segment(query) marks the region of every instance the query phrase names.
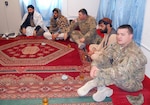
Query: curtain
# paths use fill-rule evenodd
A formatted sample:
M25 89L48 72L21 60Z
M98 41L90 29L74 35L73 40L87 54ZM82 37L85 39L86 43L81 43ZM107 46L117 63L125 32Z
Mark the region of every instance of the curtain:
M143 26L144 15L146 0L100 0L99 8L98 10L97 17L97 21L98 21L104 17L108 17L108 18L112 19L113 23L112 24L115 29L118 29L116 28L123 24L128 24L132 26L134 30L134 39L139 45L141 41L142 30Z
M62 7L62 0L22 0L23 9L22 7L23 11L23 13L26 13L27 11L27 6L32 4L35 8L36 12L37 11L42 15L44 22L45 25L48 26L50 25L50 18L52 15L53 14L52 11L54 8L59 8L61 11Z

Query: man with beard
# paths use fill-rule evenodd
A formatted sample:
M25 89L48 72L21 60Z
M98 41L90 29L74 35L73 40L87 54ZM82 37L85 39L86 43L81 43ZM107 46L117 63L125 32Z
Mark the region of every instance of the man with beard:
M93 60L97 59L99 55L102 51L103 50L108 46L111 45L116 42L116 32L114 28L112 26L112 20L108 18L104 17L106 18L101 19L98 24L99 24L100 29L103 34L104 32L104 37L100 44L99 45L97 44L92 44L89 46L89 50L88 54L90 55L92 60Z
M46 26L44 25L42 17L38 12L34 10L34 6L32 5L28 5L27 9L28 11L29 12L25 14L22 20L21 26L20 28L20 32L24 35L28 36L32 36L43 35L45 31L46 32L49 32Z
M69 25L67 18L61 14L61 10L58 8L54 8L52 12L53 12L53 15L50 20L50 24L49 31L52 33L52 39L55 40L66 40L65 34ZM50 36L51 38L51 36L44 35L48 40L49 38Z

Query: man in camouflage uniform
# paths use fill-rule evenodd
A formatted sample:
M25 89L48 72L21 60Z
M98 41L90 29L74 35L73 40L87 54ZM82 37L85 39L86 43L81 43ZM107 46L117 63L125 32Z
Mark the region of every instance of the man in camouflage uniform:
M69 25L67 18L61 14L61 10L57 8L54 8L53 11L53 16L50 20L50 25L49 30L52 34L52 36L46 36L44 36L48 39L52 39L50 38L52 37L53 40L59 40L64 39L64 35L66 32Z
M109 46L99 55L98 59L93 61L91 65L92 66L91 69L90 76L94 79L89 81L85 84L85 85L78 89L77 91L80 96L83 96L87 94L92 88L97 87L97 91L94 95L93 93L93 99L98 102L99 102L103 101L106 97L110 97L113 93L113 90L106 86L108 86L113 84L115 85L123 90L130 92L135 92L140 90L143 89L143 85L142 82L144 78L145 72L145 66L147 62L147 60L145 56L139 46L137 46L135 42L132 40L133 34L133 30L131 26L129 25L121 25L117 30L117 43L114 44Z
M96 41L95 37L99 35L96 35L96 20L91 16L89 16L86 10L87 9L81 9L80 11L79 9L79 14L78 18L72 21L67 34L70 35L72 41L76 42L78 44L78 48L83 49L86 45L87 44L94 43L94 40L96 43ZM80 30L75 30L75 29L78 25L79 29Z

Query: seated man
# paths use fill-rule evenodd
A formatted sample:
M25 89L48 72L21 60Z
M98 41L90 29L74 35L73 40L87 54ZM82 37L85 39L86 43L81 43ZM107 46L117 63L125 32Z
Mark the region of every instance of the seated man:
M90 55L92 60L97 59L99 55L101 52L101 50L105 49L106 47L116 42L116 32L114 28L112 26L112 20L111 20L108 18L104 18L100 20L98 24L102 33L104 33L104 37L100 44L92 44L89 46L89 50L88 54Z
M53 11L53 16L50 20L50 24L49 31L52 33L52 38L54 40L62 40L62 39L66 40L66 37L64 36L66 32L69 25L67 18L61 14L61 10L57 8L54 8ZM51 37L51 36L49 36L44 35L48 40L49 38L50 37Z
M77 90L77 92L79 95L80 96L85 96L92 88L97 87L97 92L92 96L95 101L99 102L103 101L106 97L110 97L113 93L113 90L110 88L108 86L113 84L125 91L131 92L135 92L143 89L143 86L142 81L144 80L145 72L145 66L147 62L147 59L138 45L132 40L133 36L133 30L131 26L129 25L121 25L117 30L117 43L107 47L105 51L104 49L102 54L101 52L101 55L99 55L97 60L94 60L91 64L92 67L91 68L90 75L93 79L89 81L83 86Z
M34 6L30 5L27 7L28 13L25 14L22 20L22 21L21 25L20 30L22 34L28 36L32 36L43 35L44 32L49 32L46 26L44 25L42 17L38 12L34 10Z
M87 45L85 44L97 43L93 41L96 41L96 36L99 36L96 33L96 21L93 17L89 16L86 10L87 9L81 9L78 14L79 14L78 18L72 21L70 26L69 27L67 35L70 35L71 39L71 41L76 42L78 44L78 48L81 49L82 49ZM80 30L75 30L77 26L78 26Z

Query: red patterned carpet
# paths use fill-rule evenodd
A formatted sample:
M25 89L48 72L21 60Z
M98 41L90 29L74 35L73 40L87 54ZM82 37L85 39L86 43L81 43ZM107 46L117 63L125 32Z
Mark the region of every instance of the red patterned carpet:
M144 103L141 105L150 105L150 77L149 79L146 75L145 78L143 82L144 88L143 90L136 92L126 92L120 89L113 85L111 87L114 91L113 95L111 97L114 104L115 105L131 105L128 101L126 97L126 95L138 96L141 92L142 93L144 97Z
M53 41L47 40L41 37L34 38L18 37L17 38L8 40L2 39L1 38L0 45L1 43L0 50L0 99L33 98L41 98L45 96L50 97L70 97L77 96L76 90L85 82L90 79L89 74L90 67L90 63L86 61L85 54L86 53L82 50L77 49L77 45L68 41ZM68 75L68 79L66 80L62 80L62 75L64 74ZM84 73L84 77L80 76Z
M0 99L15 99L20 98L18 99L27 98L40 98L47 97L51 98L62 97L71 97L78 96L76 92L76 91L83 83L84 82L88 80L89 78L88 73L85 77L84 80L79 77L81 76L78 76L74 78L71 76L69 76L67 80L62 80L62 78L61 78L63 74L61 73L56 73L58 74L54 74L50 75L43 79L43 78L35 74L25 74L18 76L12 74L4 75L0 76L0 94Z
M1 39L0 44L1 44L0 49L0 100L11 99L15 100L18 99L33 99L46 97L49 98L63 98L78 97L76 90L80 87L86 82L91 79L89 75L90 65L90 63L86 60L84 51L78 49L76 44L66 41L51 41L38 37L40 38L26 38L22 37L24 38L17 38L9 40ZM102 102L98 103L90 102L85 102L87 103L81 102L77 104L84 105L90 104L95 105L101 104L104 105L112 105L111 101L107 102ZM63 80L62 77L64 74L68 76L67 80ZM91 96L95 90L92 90L87 96ZM63 105L67 105L69 104L65 104Z
M13 42L11 42L7 44L1 45L0 48L1 52L0 53L1 60L0 64L3 66L24 66L41 65L49 65L49 63L71 52L76 49L69 47L63 44L55 42L56 41L51 41L44 39L32 40L34 39L27 39L23 40L21 39Z
M10 99L41 98L46 97L51 98L74 97L78 97L76 90L80 87L86 82L91 79L89 75L90 63L86 60L85 56L85 52L77 48L76 44L72 43L68 41L51 41L41 38L42 37L36 38L32 38L19 37L10 40L0 39L0 46L0 99ZM130 105L126 98L126 95L137 95L141 92L144 96L144 105L150 105L150 79L147 76L143 82L145 88L141 91L134 93L125 92L121 90L114 86L110 87L114 89L114 94L111 96L113 104L114 105ZM100 105L98 104L107 105L112 105L110 101L109 103L89 103L95 105ZM62 77L65 73L68 76L68 80L62 80ZM91 96L96 90L94 88L87 96ZM47 43L43 44L40 43Z
M58 72L69 71L81 71L78 69L84 69L82 68L88 65L84 60L85 58L84 56L84 52L78 49L76 45L77 44L71 43L68 41L52 41L41 38L42 37L36 38L25 38L20 37L18 38L9 40L1 39L0 44L0 72L7 72L19 73L38 72L44 72L46 71L51 72L55 72L60 71Z

